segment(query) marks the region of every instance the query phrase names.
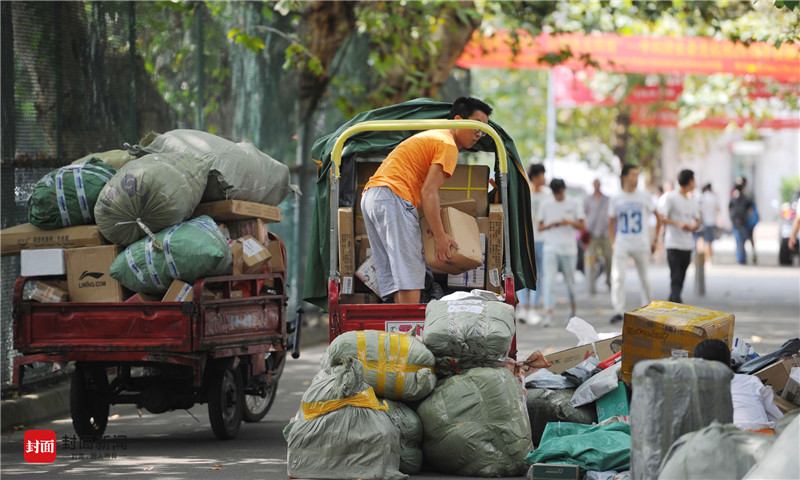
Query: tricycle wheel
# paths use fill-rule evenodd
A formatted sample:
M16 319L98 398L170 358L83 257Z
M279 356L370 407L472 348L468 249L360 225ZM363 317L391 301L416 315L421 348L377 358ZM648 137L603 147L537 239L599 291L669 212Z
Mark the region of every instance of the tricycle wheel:
M259 422L269 411L274 401L278 385L277 379L273 379L268 385L266 394L263 398L257 395L245 395L245 398L243 414L243 421L250 423Z
M77 364L71 380L70 397L70 408L73 426L76 433L81 437L97 438L102 436L107 426L109 411L109 384L105 370L101 367Z
M208 409L211 426L216 437L221 440L232 439L238 434L241 424L244 406L243 386L240 371L229 367L216 367L210 373L208 396Z

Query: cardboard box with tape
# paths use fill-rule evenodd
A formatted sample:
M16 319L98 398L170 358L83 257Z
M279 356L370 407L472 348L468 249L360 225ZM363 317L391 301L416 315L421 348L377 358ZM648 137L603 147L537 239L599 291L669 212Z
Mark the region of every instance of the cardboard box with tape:
M251 236L264 245L267 245L269 238L267 223L264 219L258 218L253 218L246 220L232 221L227 224L231 238L235 239L247 236Z
M23 250L31 250L49 248L75 248L87 246L98 246L106 243L97 225L86 225L69 227L53 230L43 230L29 223L0 230L0 251L3 255L18 254Z
M487 235L486 272L486 289L495 293L504 294L504 286L502 282L503 250L503 229L504 213L502 204L491 204L489 207L489 216L487 220L487 226L488 230Z
M119 246L115 245L88 247L69 249L65 250L68 286L71 302L122 302L125 298L122 287L115 279L111 278L109 271L111 265L119 253Z
M236 275L259 273L265 268L267 263L270 258L270 252L259 242L253 236L246 236L230 242L230 246L233 258L233 274Z
M610 338L552 353L546 353L544 357L554 365L547 368L551 373L560 374L564 371L577 365L590 357L596 356L601 362L616 353L622 348L622 336L618 335Z
M30 299L38 302L47 303L52 303L69 302L69 295L67 290L59 288L57 286L41 281L35 281L33 284L33 289L30 295Z
M193 299L193 286L176 278L172 283L162 299L160 300L163 302L191 302Z
M253 218L260 218L268 222L280 222L282 218L282 214L279 207L237 200L223 200L221 201L202 203L198 205L193 214L193 217L207 215L217 221L224 221L245 220Z
M623 324L623 339L621 377L627 383L631 382L634 365L642 360L649 359L671 358L675 356L692 356L694 348L701 341L707 339L721 339L730 345L733 339L734 321L734 314L664 301L654 301L644 307L625 313Z
M441 209L441 218L445 233L453 237L459 247L458 249L451 247L451 259L447 261L440 261L436 260L434 237L427 218L423 218L420 223L422 233L426 264L430 266L434 273L440 273L457 274L474 269L482 265L482 258L480 240L477 222L474 218L451 207Z

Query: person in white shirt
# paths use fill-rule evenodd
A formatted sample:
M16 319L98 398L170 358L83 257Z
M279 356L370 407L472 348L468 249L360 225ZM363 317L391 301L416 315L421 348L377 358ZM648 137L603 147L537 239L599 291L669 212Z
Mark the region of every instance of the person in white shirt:
M549 326L554 312L554 304L553 285L558 269L563 272L570 304L571 312L567 320L575 315L576 305L574 278L576 268L578 251L576 235L576 231L585 229L584 220L585 216L582 205L573 199L567 198L565 193L566 189L565 182L561 179L555 178L550 183L550 188L554 196L543 202L541 206L538 229L544 237L544 268L545 272L543 290L546 313L545 320L542 326Z
M622 169L620 178L623 192L612 199L608 206L609 230L613 251L611 269L611 302L615 313L610 323L621 321L625 308L625 281L628 258L633 258L641 284L641 305L646 305L653 298L647 272L648 257L655 249L658 239L650 240L649 217L654 214L656 218L656 232L660 230L661 220L655 210L654 203L650 195L636 190L638 184L639 168L631 164L624 164Z
M718 213L720 212L719 201L716 195L712 190L712 185L709 183L703 187L699 205L701 215L702 227L702 235L698 239L697 251L702 251L705 255L705 260L711 265L713 256L712 245L715 237L716 229L716 221Z
M531 193L531 210L534 239L535 256L537 272L537 284L535 290L520 290L520 298L516 313L517 320L525 323L538 324L542 319L537 310L545 276L543 255L544 243L543 237L538 230L538 221L542 203L552 196L550 190L546 185L544 164L539 163L531 164L527 171Z
M670 270L670 289L669 302L683 303L681 296L687 270L690 264L694 247L694 232L701 226L699 210L691 195L695 187L694 171L685 169L678 174L679 190L666 195L665 201L659 207L658 212L666 229L665 238L665 247L667 254L667 260Z
M759 431L766 429L774 429L776 422L784 416L774 403L774 393L771 388L765 387L759 378L753 375L734 374L731 384L731 395L733 407L733 423L742 430ZM694 349L693 357L714 361L719 361L730 368L730 350L726 342L718 339L708 339L700 342Z

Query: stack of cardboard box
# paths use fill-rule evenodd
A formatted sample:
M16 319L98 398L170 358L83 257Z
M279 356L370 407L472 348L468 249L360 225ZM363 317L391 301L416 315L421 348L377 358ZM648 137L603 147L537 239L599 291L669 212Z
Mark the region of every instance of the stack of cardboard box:
M454 238L459 245L459 250L453 249L451 261L439 263L435 258L433 238L423 212L419 212L426 262L435 274L437 283L449 290L486 289L502 295L503 289L501 280L503 237L503 207L499 204L489 204L488 191L489 167L476 165L458 165L454 173L440 188L440 198L442 222L446 232ZM371 251L360 206L364 186L380 165L376 162L356 164L355 203L354 207L341 207L338 212L339 252L339 267L342 280L340 303L377 303L379 294L371 260Z

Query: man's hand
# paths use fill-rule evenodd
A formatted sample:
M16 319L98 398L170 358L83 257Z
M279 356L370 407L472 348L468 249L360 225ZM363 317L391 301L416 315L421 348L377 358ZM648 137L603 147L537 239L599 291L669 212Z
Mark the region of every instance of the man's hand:
M790 237L788 240L788 246L789 250L794 250L795 248L796 238L794 237Z
M654 254L656 251L658 245L658 241L656 240L654 240L651 244L651 254Z
M447 262L452 258L451 247L452 245L455 249L459 249L458 245L452 237L446 234L442 234L442 235L434 237L436 259L440 262Z

